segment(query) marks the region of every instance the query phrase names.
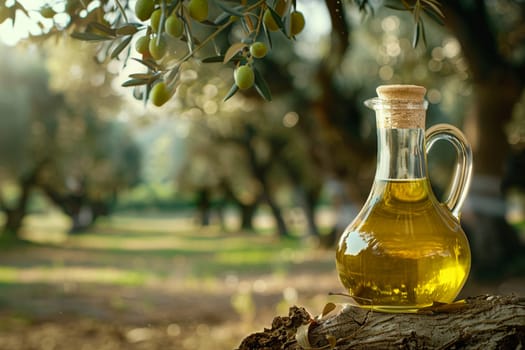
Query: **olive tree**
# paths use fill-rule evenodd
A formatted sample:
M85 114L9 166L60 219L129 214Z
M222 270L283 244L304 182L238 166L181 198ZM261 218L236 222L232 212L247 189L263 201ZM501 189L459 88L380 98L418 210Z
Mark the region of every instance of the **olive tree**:
M18 0L8 8L3 8L2 22L11 17L14 23L18 11L38 22L43 29L40 37L47 37L68 31L74 38L98 43L98 59L102 61L109 59L133 59L141 63L146 71L132 74L124 86L144 86L144 91L139 96L152 101L156 105L162 105L170 99L177 89L185 62L196 59L206 62L217 62L230 63L235 67L232 86L225 99L229 98L238 91L254 87L263 98L271 100L271 93L262 74L257 70L257 64L272 48L272 43L278 35L293 40L303 31L306 21L295 0L257 1L242 1L238 2L198 0L183 1L179 0L142 0L132 1L126 0L82 1L68 0L44 5L37 16L28 12ZM422 0L411 3L400 1L400 9L414 14L416 32L414 44L419 41L420 35L424 38L423 13L439 18L442 14L438 0ZM348 30L340 26L346 22L344 18L344 6L342 2L326 2L332 18L334 27L343 30L337 35L346 35ZM355 4L363 11L374 8L365 0L355 0Z
M30 56L21 51L13 54L3 55L0 59L0 81L2 82L0 90L0 151L2 155L0 159L0 207L5 215L3 231L7 236L16 236L27 213L31 191L37 186L39 178L43 170L49 163L55 147L53 140L58 131L58 118L65 113L65 105L63 96L52 92L48 88L48 74L39 63L37 52L32 52Z
M286 237L290 232L283 211L284 203L278 197L280 192L293 191L297 200L285 204L299 205L303 208L308 225L308 234L319 235L314 218L314 207L319 194L320 180L318 171L309 171L310 159L306 140L298 129L303 120L290 105L287 97L282 95L276 97L273 104L266 104L255 96L249 95L237 96L226 104L219 103L213 99L229 89L223 79L230 74L228 70L218 69L218 76L213 75L213 66L195 67L199 73L192 82L187 79L179 87L182 94L179 98L179 107L168 104L165 108L190 124L187 141L187 152L185 164L177 180L181 189L198 191L201 205L202 213L201 217L206 218L212 194L235 204L241 216L241 228L249 231L253 228L252 219L256 209L261 205L266 205L274 219L278 234ZM273 79L268 79L269 85L277 88L278 83ZM262 65L261 69L269 68Z
M49 89L50 76L44 65L44 55L33 47L29 49L6 50L9 54L3 55L0 62L0 78L2 82L0 92L1 153L0 206L5 215L4 232L6 236L17 237L27 212L33 190L39 189L72 218L72 229L82 228L79 220L83 206L84 218L87 209L91 211L88 224L92 223L101 210L106 211L117 192L137 181L140 163L140 156L132 138L124 127L114 120L105 120L92 110L79 108L67 102L65 94ZM97 96L96 89L91 89L91 95Z
M57 136L58 140L58 146L48 166L44 169L37 186L43 191L52 202L71 218L71 223L70 233L83 232L94 224L98 217L109 215L119 193L124 190L134 185L139 181L141 160L140 151L125 125L116 121L101 120L96 114L87 112L69 119L67 135L63 134ZM72 135L74 129L85 129Z
M473 145L476 166L473 191L479 194L465 220L469 224L476 258L484 270L497 265L517 251L516 233L504 222L502 210L493 211L500 196L498 186L504 175L504 164L510 149L504 129L523 91L525 62L521 37L524 8L523 2L508 0L489 1L405 0L380 2L378 6L367 0L344 1L325 1L331 24L327 53L318 67L315 78L321 88L319 93L310 99L310 114L330 137L325 139L340 139L335 149L344 149L352 167L336 166L338 172L351 179L359 178L360 166L370 160L370 152L357 134L361 118L355 100L358 95L346 95L335 88L338 74L345 57L353 48L351 39L357 25L349 22L348 9L357 8L363 13L374 13L384 8L411 14L403 18L413 25L413 47L429 39L428 23L433 20L441 23L458 41L464 56L472 98L469 102L464 128ZM231 88L225 95L226 99L239 91L250 94L252 86L264 98L269 100L275 92L267 82L269 74L261 74L261 67L273 49L273 43L280 39L292 40L310 22L300 14L301 3L293 0L236 2L192 0L188 1L173 0L147 1L106 0L102 1L72 1L43 8L38 22L54 21L44 25L43 35L47 36L66 31L78 39L98 42L100 60L115 58L124 60L130 56L144 67L142 71L132 74L124 85L132 87L136 97L161 105L177 94L186 61L198 60L204 62L221 62L234 67ZM4 8L2 19L11 17L21 6L16 0L7 12ZM382 77L383 82L407 82L402 80ZM341 100L349 101L347 109L341 107Z

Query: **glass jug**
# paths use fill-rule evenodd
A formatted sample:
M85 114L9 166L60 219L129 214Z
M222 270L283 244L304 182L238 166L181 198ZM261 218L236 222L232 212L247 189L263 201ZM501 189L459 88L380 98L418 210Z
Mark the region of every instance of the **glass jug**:
M363 307L390 312L410 312L437 302L453 302L469 275L471 255L468 242L459 222L460 211L469 187L472 169L472 155L470 147L460 130L448 124L440 124L431 128L425 133L424 128L427 103L424 99L425 88L413 85L385 85L377 88L378 97L366 101L365 105L375 110L377 122L378 146L377 168L371 192L361 211L345 230L340 238L336 254L336 265L340 280L354 300ZM426 153L436 141L442 139L450 141L457 152L457 164L447 199L442 203L438 201L432 191L427 174Z

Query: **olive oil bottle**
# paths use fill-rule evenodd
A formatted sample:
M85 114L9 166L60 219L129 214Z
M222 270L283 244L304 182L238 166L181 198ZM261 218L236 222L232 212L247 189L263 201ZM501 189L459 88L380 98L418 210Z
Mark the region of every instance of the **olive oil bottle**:
M459 211L465 198L471 175L471 153L468 144L459 130L451 126L442 124L432 128L425 134L423 129L426 104L423 99L425 89L416 86L396 85L377 88L381 99L368 100L367 104L376 110L378 126L378 155L376 175L368 200L358 215L342 234L336 251L336 265L340 280L349 293L361 306L389 312L411 312L436 302L452 302L462 288L469 274L471 257L468 242L459 222ZM433 194L426 172L426 149L439 139L449 140L458 152L458 165L446 203L440 203Z
M433 200L427 179L416 179L412 180L379 180L375 182L374 196L370 197L368 210L362 214L346 229L337 249L337 268L342 283L361 304L386 309L415 309L430 305L435 301L448 302L453 301L466 280L470 267L470 253L467 240L459 224L446 206Z

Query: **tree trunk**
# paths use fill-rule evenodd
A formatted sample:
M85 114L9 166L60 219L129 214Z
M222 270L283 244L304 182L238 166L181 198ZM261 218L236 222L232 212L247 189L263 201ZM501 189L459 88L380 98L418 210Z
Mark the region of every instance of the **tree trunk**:
M309 236L316 237L320 236L319 230L315 218L315 208L319 195L319 189L306 189L300 188L301 204L305 217L307 226L307 231Z
M3 229L3 234L11 238L17 238L22 225L23 220L26 215L25 209L21 209L17 208L18 209L10 209L6 211L5 210L6 218Z
M290 236L281 210L271 195L266 185L263 185L263 197L265 201L269 206L272 214L274 218L279 237L285 237Z
M259 333L254 333L243 340L238 350L264 350L283 349L296 350L308 348L315 349L447 349L521 349L525 344L525 297L508 297L482 296L451 304L441 304L423 309L413 314L393 314L376 312L352 306L346 306L336 315L323 318L312 318L304 308L292 307L288 317L275 317L271 328Z
M253 231L254 229L253 220L257 209L258 203L256 202L252 204L248 204L238 203L240 210L241 222L240 226L241 230L248 231Z
M285 144L284 140L275 139L270 142L271 150L271 154L266 161L260 161L253 145L253 140L256 134L256 129L251 125L245 123L244 130L244 136L240 142L247 154L249 164L253 177L260 183L261 189L261 197L269 206L275 221L279 237L284 237L289 235L287 227L280 208L272 195L271 187L269 183L269 174L271 166L278 158Z
M27 213L27 208L29 201L30 193L37 180L39 174L46 161L42 161L41 163L37 164L31 172L19 180L19 184L21 191L20 195L14 207L15 208L9 208L0 193L0 208L4 211L6 218L3 229L3 234L13 238L17 238L24 219Z
M85 191L79 191L75 193L70 193L62 194L54 188L46 184L40 184L40 187L51 201L62 210L63 213L71 218L71 226L68 232L71 233L84 233L88 228L92 227L99 215L101 215L104 211L104 204L101 202L92 202L86 196Z
M224 193L225 197L229 200L233 201L239 209L241 222L240 225L240 229L246 231L253 231L254 229L253 221L260 199L256 198L253 202L249 203L244 203L235 193L232 187L229 182L225 178L221 182L221 187Z
M307 227L307 232L309 236L318 237L320 236L315 217L315 207L321 191L321 186L320 182L315 182L311 180L307 179L308 174L302 174L298 164L292 159L281 158L280 166L286 171L289 179L295 188L299 204L302 209L305 216Z
M201 226L210 226L211 208L211 196L209 188L203 188L198 191L197 206L198 211L199 215L199 219Z

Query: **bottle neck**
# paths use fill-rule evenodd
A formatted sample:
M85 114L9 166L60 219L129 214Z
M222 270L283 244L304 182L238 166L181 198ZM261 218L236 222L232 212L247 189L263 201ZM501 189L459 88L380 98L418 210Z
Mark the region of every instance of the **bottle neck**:
M425 134L423 128L390 128L378 127L377 131L378 139L378 147L377 168L375 176L376 180L391 180L414 179L426 178L426 156L424 144L425 140Z

